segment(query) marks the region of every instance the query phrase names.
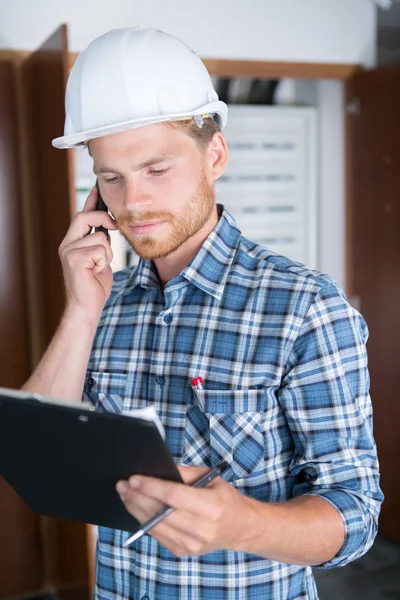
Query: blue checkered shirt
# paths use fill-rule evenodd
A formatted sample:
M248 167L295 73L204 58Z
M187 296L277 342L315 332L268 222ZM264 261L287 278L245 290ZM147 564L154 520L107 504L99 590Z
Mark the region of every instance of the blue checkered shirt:
M361 316L350 306L342 290L328 277L278 255L244 238L230 213L224 209L218 223L192 262L162 290L153 264L147 260L116 274L112 294L103 311L89 362L84 397L102 410L118 412L155 404L166 431L167 442L178 464L212 466L223 460L230 465L223 477L241 492L263 502L281 502L306 493L322 497L339 511L345 525L345 541L339 553L321 568L339 567L361 556L373 543L382 496L379 486L378 463L373 435L366 348L367 328ZM311 568L283 563L240 552L221 550L201 556L175 557L148 534L130 547L122 548L128 533L99 527L95 597L102 600L169 600L314 599L318 597ZM203 409L192 393L191 379L200 375L204 378Z

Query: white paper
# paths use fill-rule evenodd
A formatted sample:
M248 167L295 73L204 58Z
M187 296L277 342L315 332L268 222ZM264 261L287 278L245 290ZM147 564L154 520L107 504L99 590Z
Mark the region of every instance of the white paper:
M158 429L163 439L165 440L166 436L164 428L160 419L158 415L154 405L151 405L146 407L122 412L123 415L139 418L147 421L154 422Z

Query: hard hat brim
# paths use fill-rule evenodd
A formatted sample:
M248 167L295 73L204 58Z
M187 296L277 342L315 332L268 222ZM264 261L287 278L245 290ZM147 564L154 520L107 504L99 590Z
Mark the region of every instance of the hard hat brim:
M191 112L165 115L131 120L69 135L65 135L52 140L52 145L57 148L62 149L80 147L86 142L92 139L101 137L152 124L170 121L174 121L188 117L188 118L204 114L218 114L221 130L226 126L228 109L226 104L221 101L214 101Z

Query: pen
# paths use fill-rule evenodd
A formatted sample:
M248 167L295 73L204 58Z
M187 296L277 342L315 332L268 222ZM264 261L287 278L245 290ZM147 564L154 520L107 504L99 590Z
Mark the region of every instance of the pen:
M199 390L203 390L203 378L200 376L193 378L191 382L192 388L196 396L198 402L202 409L204 409L204 404L198 392Z
M123 543L124 547L128 546L134 542L145 534L174 510L174 507L166 506L143 524L140 529ZM210 470L196 481L195 482L192 487L197 488L202 488L206 486L218 476L219 476L226 467L226 463L221 463Z

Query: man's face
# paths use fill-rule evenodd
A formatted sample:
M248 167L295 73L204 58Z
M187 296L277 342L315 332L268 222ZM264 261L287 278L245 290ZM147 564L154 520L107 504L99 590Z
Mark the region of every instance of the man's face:
M204 227L216 211L213 181L207 175L205 155L191 138L182 132L159 123L96 139L90 141L90 152L94 160L94 170L98 178L103 199L115 218L120 230L138 255L148 259L155 259L168 256Z

